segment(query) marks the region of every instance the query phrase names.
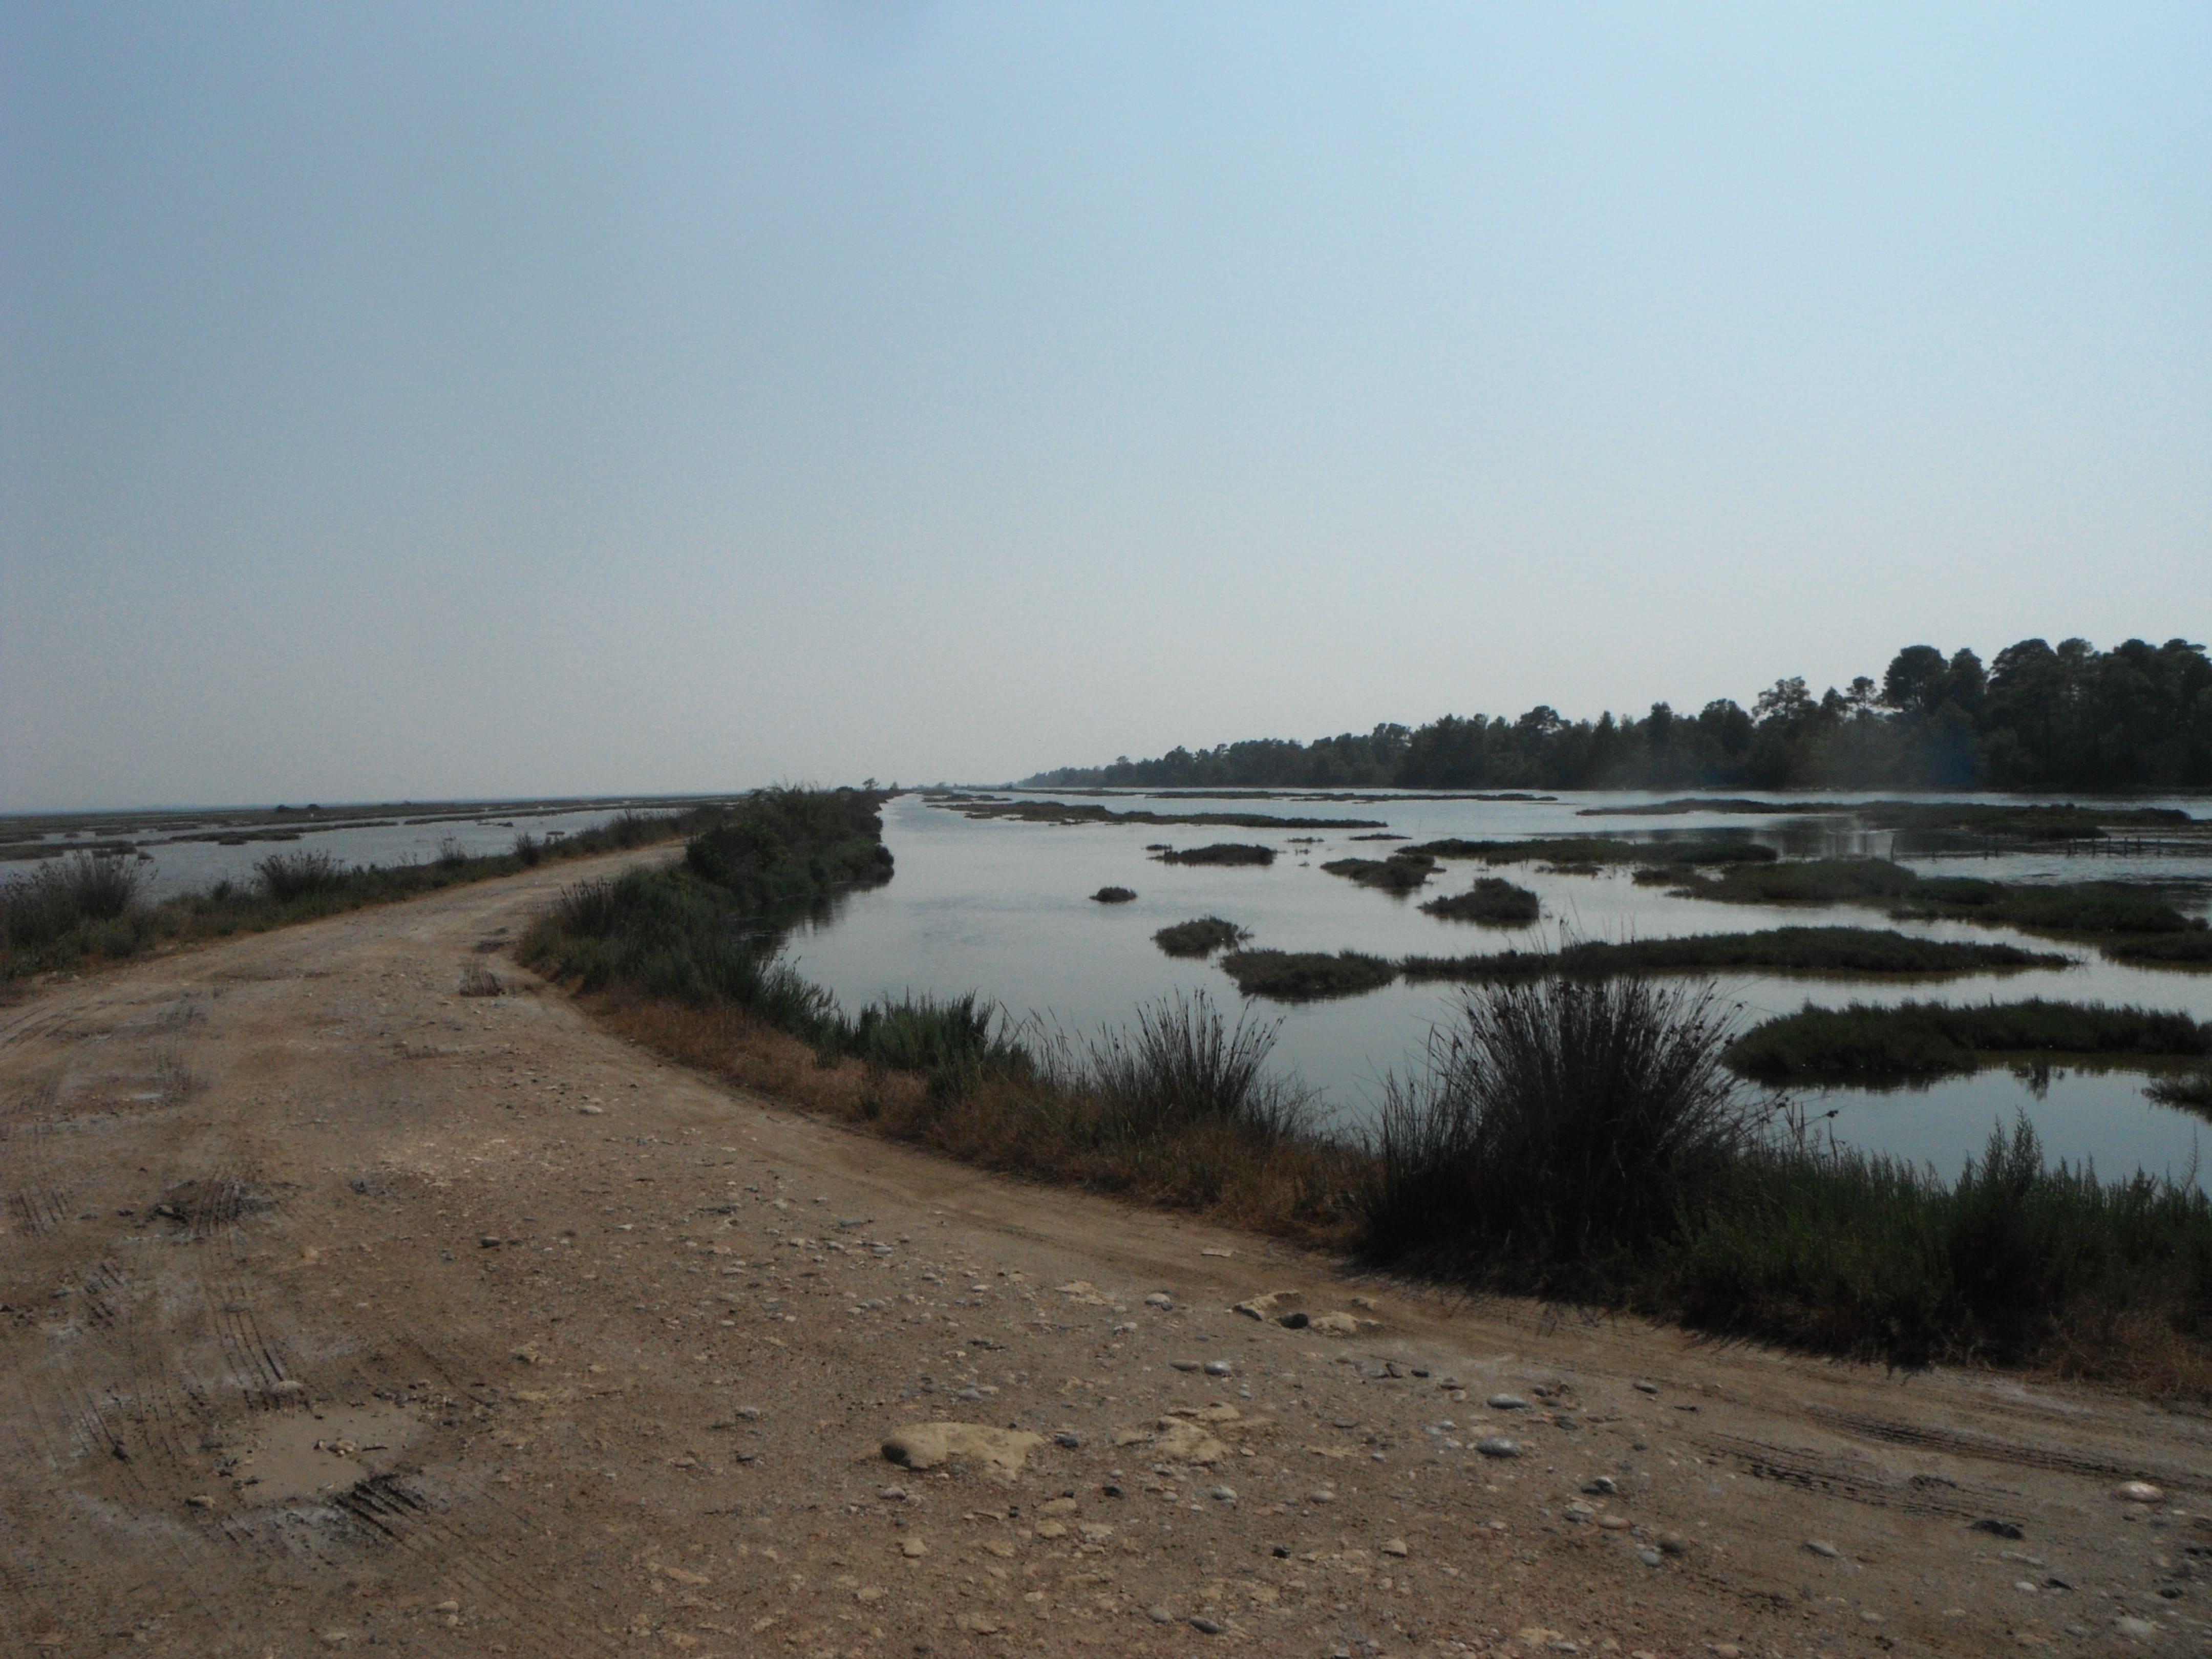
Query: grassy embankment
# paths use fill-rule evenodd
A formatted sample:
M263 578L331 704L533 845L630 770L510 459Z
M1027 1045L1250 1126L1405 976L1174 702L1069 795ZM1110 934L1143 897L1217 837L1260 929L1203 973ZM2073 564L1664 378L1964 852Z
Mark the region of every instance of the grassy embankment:
M1842 1009L1807 1008L1761 1024L1730 1044L1726 1063L1741 1074L1768 1083L1902 1083L1967 1073L2014 1056L2115 1065L2190 1061L2212 1056L2212 1024L2201 1024L2185 1014L2032 1000L2008 1004L1952 1005L1907 1003L1893 1006L1850 1006Z
M1583 978L1642 974L1747 972L1909 979L2067 967L2071 960L2062 954L2027 951L2013 945L1923 939L1890 930L1832 927L1783 927L1744 933L1570 944L1555 951L1508 951L1453 957L1409 957L1401 964L1408 979L1473 982L1535 978L1558 974Z
M779 792L756 798L726 830L695 841L679 865L570 889L525 936L517 952L524 961L579 990L615 1030L682 1060L853 1123L988 1168L1094 1188L1340 1243L1346 1237L1340 1196L1357 1166L1356 1154L1313 1132L1306 1096L1266 1073L1274 1027L1250 1018L1231 1024L1201 997L1140 1009L1134 1030L1018 1038L1001 1012L974 995L946 1001L913 997L848 1012L777 958L782 926L838 890L890 878L873 799L848 793Z
M1775 1133L1722 1063L1732 1032L1711 992L1633 979L1516 981L1471 994L1458 1022L1437 1035L1425 1073L1393 1085L1379 1134L1366 1142L1329 1136L1304 1097L1266 1074L1271 1027L1226 1022L1202 1000L1150 1006L1129 1031L1023 1042L975 999L878 1005L852 1018L775 959L777 906L805 906L842 884L878 879L863 798L807 798L757 808L780 819L738 842L741 853L571 890L525 939L525 957L580 986L615 1028L678 1058L874 1130L987 1167L1181 1206L1474 1287L1638 1311L1706 1329L1896 1361L1990 1360L2115 1380L2152 1393L2212 1399L2212 1207L2202 1194L2145 1178L2112 1183L2044 1163L2029 1131L2002 1136L1955 1181Z
M304 849L276 853L260 860L250 882L220 881L208 889L147 903L142 896L143 879L134 861L80 851L0 885L0 984L43 972L81 969L126 960L161 949L252 933L520 872L546 860L574 858L677 839L704 829L722 809L703 806L668 816L625 811L593 830L546 841L520 834L507 854L470 855L450 838L433 862L348 867L325 853Z

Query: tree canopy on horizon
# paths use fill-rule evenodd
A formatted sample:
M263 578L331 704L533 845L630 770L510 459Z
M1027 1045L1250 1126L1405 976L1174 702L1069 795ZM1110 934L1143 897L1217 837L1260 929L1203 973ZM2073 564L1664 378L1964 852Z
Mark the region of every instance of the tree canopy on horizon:
M1800 676L1778 680L1747 710L1726 697L1709 702L1693 716L1656 702L1646 715L1570 720L1544 703L1516 718L1447 715L1413 729L1396 723L1313 740L1251 739L1194 750L1180 746L1155 759L1043 771L1023 781L1034 787L1529 788L1681 787L2124 790L2212 787L2212 665L2204 646L2175 637L2158 647L2136 638L2100 653L2086 640L2027 639L2004 648L1986 667L1970 648L1948 654L1923 643L1900 649L1878 682L1864 675L1816 696Z

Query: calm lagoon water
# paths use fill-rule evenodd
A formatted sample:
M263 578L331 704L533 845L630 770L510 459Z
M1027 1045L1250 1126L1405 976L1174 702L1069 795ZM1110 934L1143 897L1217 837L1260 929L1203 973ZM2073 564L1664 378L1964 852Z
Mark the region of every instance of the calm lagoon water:
M1237 830L1197 826L1049 825L969 819L909 794L889 802L884 817L897 873L887 887L853 896L791 938L787 954L850 1007L910 990L951 996L975 989L1010 1012L1079 1032L1127 1022L1138 1003L1178 991L1205 990L1233 1013L1243 1002L1228 976L1209 963L1169 959L1151 941L1159 927L1212 913L1250 928L1256 945L1291 950L1356 949L1387 957L1551 946L1563 936L1612 939L1810 924L1890 926L1875 909L1723 906L1635 886L1624 869L1592 876L1547 873L1522 865L1499 872L1539 892L1544 915L1532 928L1501 929L1436 921L1416 908L1425 897L1465 890L1480 867L1454 860L1419 895L1397 898L1322 872L1322 861L1348 855L1381 856L1392 844L1351 841L1362 830ZM2021 1111L2035 1123L2051 1157L2094 1160L2100 1172L2191 1172L2204 1151L2200 1183L2212 1182L2212 1124L2144 1100L2140 1074L2062 1070L2026 1079L1999 1069L1912 1091L1803 1091L1809 1111L1833 1111L1838 1139L1927 1161L1948 1174ZM1583 793L1537 803L1406 797L1351 801L1114 796L1116 810L1246 811L1289 817L1378 819L1416 840L1598 833L1747 835L1801 854L1826 850L1893 854L1919 869L2021 880L2128 879L2182 884L2182 903L2202 913L2212 901L2212 856L2161 852L2134 857L2037 853L1922 858L1882 835L1838 836L1813 813L1820 802L1861 797L1791 798L1805 817L1577 817L1581 808L1649 802L1650 796ZM1400 983L1365 996L1292 1006L1255 1000L1253 1014L1281 1024L1276 1060L1321 1091L1347 1125L1371 1117L1385 1073L1414 1068L1431 1031L1456 1007L1455 988ZM2212 976L2121 968L2078 947L2027 941L2078 958L2069 969L1903 985L1753 976L1724 978L1722 988L1747 1021L1814 1004L2049 997L2177 1009L2212 1019ZM1168 866L1147 854L1146 843L1200 844L1222 840L1263 842L1282 849L1270 868ZM1904 923L1904 932L1986 941L2014 935L1956 923ZM1087 896L1107 884L1136 890L1135 902L1101 906Z
M42 860L26 853L64 856L76 847L125 840L137 849L146 897L156 900L208 887L223 879L248 884L258 862L274 854L306 850L326 854L343 864L390 866L434 861L449 839L472 857L505 852L526 832L542 841L596 828L625 809L654 812L696 805L696 799L641 798L589 800L414 805L406 808L329 809L323 822L302 815L275 826L257 811L252 825L232 822L233 815L216 811L198 820L189 815L164 816L160 821L134 823L130 814L106 823L87 814L82 825L72 820L17 847L0 869L0 881L35 872ZM252 836L226 845L223 835Z

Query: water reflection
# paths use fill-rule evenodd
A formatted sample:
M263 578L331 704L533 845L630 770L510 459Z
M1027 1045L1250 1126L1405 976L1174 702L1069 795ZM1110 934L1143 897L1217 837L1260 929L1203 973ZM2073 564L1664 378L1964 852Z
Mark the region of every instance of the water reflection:
M1878 909L1721 905L1636 884L1626 868L1577 875L1516 865L1499 872L1539 893L1543 919L1525 929L1481 927L1423 915L1419 901L1470 887L1479 867L1451 862L1419 894L1393 895L1322 873L1325 860L1387 850L1355 829L1270 832L1110 824L1063 828L963 818L908 794L888 804L884 820L898 874L888 886L848 896L834 915L798 928L789 948L810 976L834 989L848 1008L909 990L951 996L976 989L1022 1015L1079 1030L1126 1022L1137 1002L1181 988L1232 1000L1235 987L1211 963L1166 957L1151 942L1158 927L1212 914L1253 930L1256 946L1297 951L1352 949L1385 957L1554 947L1565 938L1625 939L1801 925L1890 926ZM2021 1079L2002 1068L1902 1091L1820 1090L1800 1097L1848 1143L1890 1151L1951 1173L1984 1146L1991 1127L2027 1111L2054 1158L2094 1160L2101 1171L2192 1171L2202 1121L2143 1098L2138 1073L2053 1067ZM1630 794L1589 794L1526 802L1364 795L1357 805L1239 800L1239 810L1389 819L1389 832L1425 841L1628 832L1650 841L1730 835L1767 842L1790 856L1907 854L1892 841L1903 831L1855 830L1819 809L1844 797L1804 803L1802 813L1755 818L1704 811L1650 821L1577 817L1583 807L1648 801ZM1747 1022L1807 1006L2048 997L2176 1009L2212 1019L2212 978L2108 963L2090 951L1955 921L1893 924L1927 939L2012 941L2066 954L2068 967L1906 985L1734 975L1722 988ZM1279 1056L1333 1099L1346 1127L1370 1119L1385 1073L1416 1066L1431 1028L1455 1015L1455 988L1401 982L1361 998L1289 1008L1259 1005L1283 1020ZM1972 873L2006 880L2196 878L2192 904L2203 908L2207 859L2161 848L2138 855L2072 855L2050 848L1976 854ZM1284 854L1269 867L1169 866L1148 857L1146 843L1206 839L1264 841ZM1204 811L1218 797L1112 797L1115 808ZM1108 884L1134 889L1135 902L1105 907L1088 896ZM1955 854L1928 854L1929 872L1959 872Z

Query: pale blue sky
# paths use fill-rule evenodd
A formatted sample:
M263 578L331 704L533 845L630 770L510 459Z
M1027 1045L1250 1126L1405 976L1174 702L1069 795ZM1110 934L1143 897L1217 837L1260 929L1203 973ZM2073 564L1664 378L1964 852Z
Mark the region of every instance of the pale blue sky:
M726 788L780 779L983 779L1249 735L1302 736L1548 702L1575 715L1876 673L1898 646L2212 633L2212 10L2203 6L1572 7L1197 5L68 6L0 3L0 807Z

